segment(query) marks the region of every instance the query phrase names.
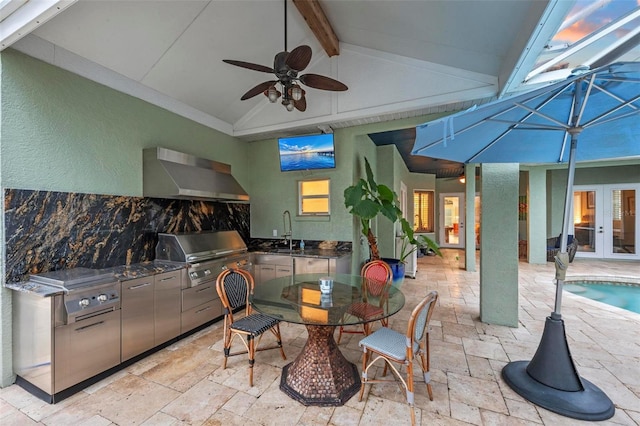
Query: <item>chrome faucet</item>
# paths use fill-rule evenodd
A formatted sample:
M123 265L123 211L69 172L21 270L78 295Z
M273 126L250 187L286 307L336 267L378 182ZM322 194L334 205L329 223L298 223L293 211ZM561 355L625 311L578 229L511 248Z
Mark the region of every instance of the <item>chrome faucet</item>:
M283 236L286 244L287 240L289 243L289 248L290 252L293 249L292 234L291 216L289 211L285 210L283 213L283 224L284 232Z

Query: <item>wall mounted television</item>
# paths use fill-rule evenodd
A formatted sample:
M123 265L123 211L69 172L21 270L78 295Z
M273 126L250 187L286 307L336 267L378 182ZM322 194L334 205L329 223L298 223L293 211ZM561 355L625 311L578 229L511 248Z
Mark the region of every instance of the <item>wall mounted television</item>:
M330 133L328 134L320 134L279 138L278 144L279 150L280 168L282 172L303 170L326 169L330 169L335 168L335 154L334 135Z

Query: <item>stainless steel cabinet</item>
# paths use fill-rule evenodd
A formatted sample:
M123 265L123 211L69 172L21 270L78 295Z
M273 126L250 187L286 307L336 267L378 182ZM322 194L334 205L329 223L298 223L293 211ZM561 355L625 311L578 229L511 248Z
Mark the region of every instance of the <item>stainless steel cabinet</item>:
M157 346L170 340L180 335L181 331L181 270L154 275L154 345Z
M121 302L121 317L122 321L121 328L121 358L123 362L155 346L154 333L154 275L149 276L121 282L122 287Z
M334 274L338 273L349 274L351 271L351 254L338 257L297 256L292 256L281 254L257 254L254 258L254 275L256 286L271 279L297 274L319 273L324 274Z
M297 256L294 258L295 274L301 274L318 273L331 275L336 273L341 274L349 274L351 271L351 254L350 254L339 257L326 258L310 257L305 257Z
M295 274L321 273L325 274L329 274L329 265L330 259L325 258L305 257L296 257L294 261L294 266Z
M262 254L264 255L259 255L254 258L254 276L255 284L258 285L269 280L285 276L289 276L293 274L293 257L286 255L278 255Z
M81 321L55 328L55 338L54 393L59 392L120 364L121 360L120 339L120 311L116 310L111 312L103 314Z

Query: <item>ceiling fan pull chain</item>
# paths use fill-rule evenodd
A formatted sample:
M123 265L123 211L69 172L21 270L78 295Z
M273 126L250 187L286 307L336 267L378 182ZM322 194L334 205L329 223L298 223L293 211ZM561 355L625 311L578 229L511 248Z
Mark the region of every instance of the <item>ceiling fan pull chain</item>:
M287 0L284 0L284 51L288 51L287 46Z

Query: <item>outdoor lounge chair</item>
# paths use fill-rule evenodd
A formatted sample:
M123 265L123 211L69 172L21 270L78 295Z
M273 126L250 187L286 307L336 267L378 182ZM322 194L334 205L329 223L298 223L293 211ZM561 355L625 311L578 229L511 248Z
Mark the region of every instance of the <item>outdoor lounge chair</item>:
M386 327L381 328L361 340L359 344L363 349L364 353L362 366L361 387L358 399L362 400L365 385L371 383L394 382L398 381L387 379L376 379L368 376L369 368L381 358L385 364L382 375L386 376L388 366L405 388L407 401L410 407L412 425L415 425L414 400L413 360L419 355L424 379L430 400L434 400L430 379L429 323L439 296L436 291L431 291L412 311L405 335ZM393 363L406 366L406 382ZM375 358L371 361L372 354Z
M249 272L242 270L227 269L217 276L216 288L224 309L224 354L223 369L227 368L227 357L247 353L249 358L249 384L253 387L253 368L256 351L279 348L283 359L287 359L282 346L282 341L279 326L279 320L257 313L253 313L249 298L254 288L254 279ZM265 331L271 331L275 336L277 341L276 345L257 349L262 336ZM232 342L235 336L240 336L246 350L234 353L230 352ZM244 317L234 321L233 310L246 305ZM257 336L258 342L254 342Z
M560 236L556 237L552 237L547 239L547 261L551 262L555 262L554 258L560 250ZM568 238L567 252L569 256L569 261L572 262L576 254L579 242L573 235L569 235Z

